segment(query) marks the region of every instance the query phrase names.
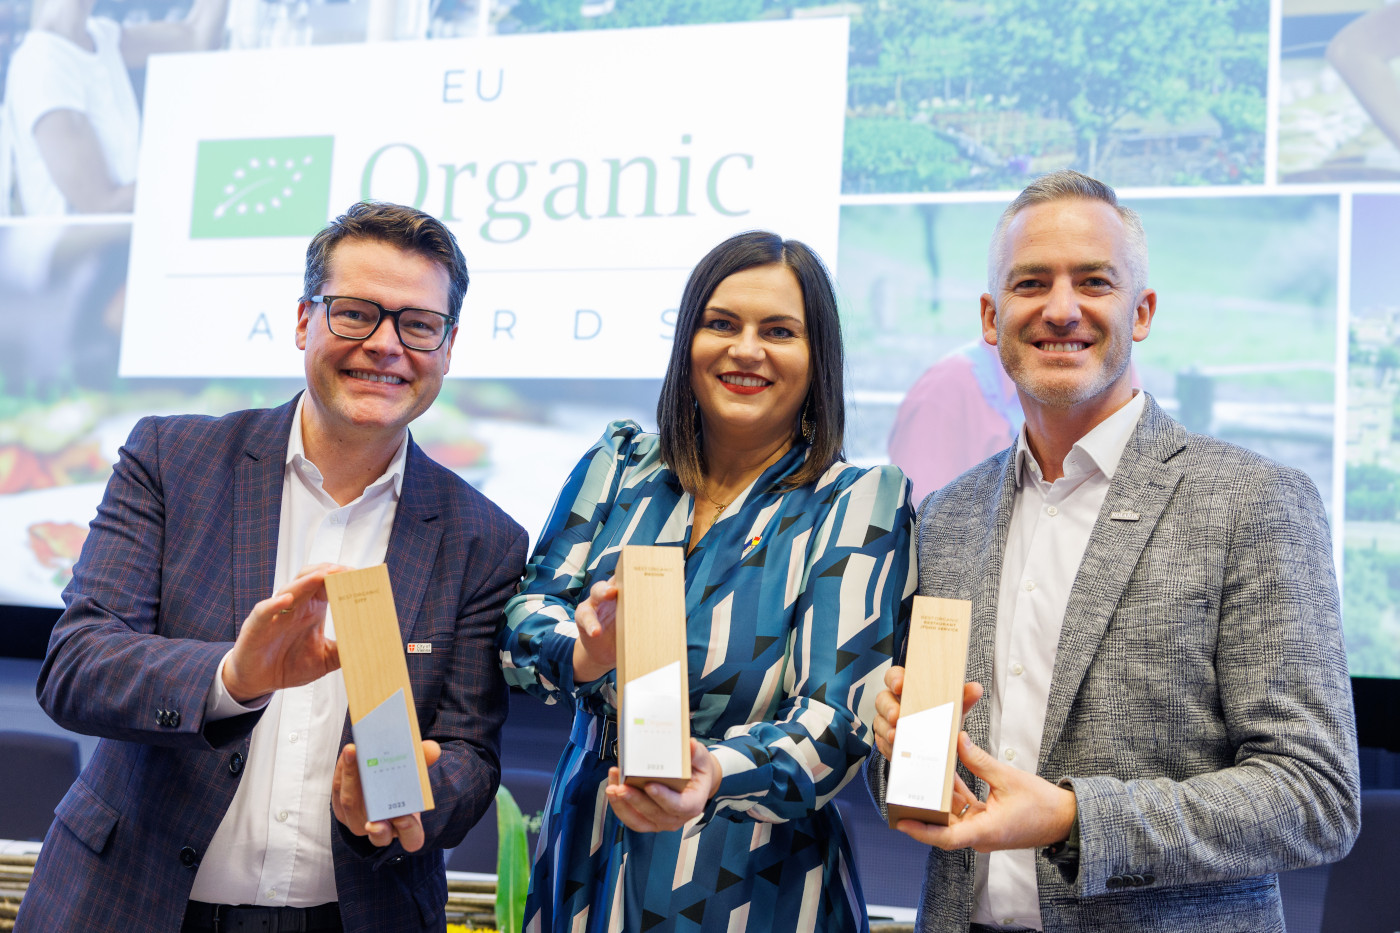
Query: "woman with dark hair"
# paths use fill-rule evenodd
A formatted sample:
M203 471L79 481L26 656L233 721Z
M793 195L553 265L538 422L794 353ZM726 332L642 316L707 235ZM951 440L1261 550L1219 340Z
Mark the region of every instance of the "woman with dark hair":
M840 461L844 420L841 338L834 294L825 266L804 244L756 231L733 237L712 250L692 272L683 296L674 346L658 405L659 435L644 434L634 422L614 422L571 474L546 525L499 637L506 679L551 703L563 700L576 711L570 742L557 769L534 864L524 928L529 931L704 930L843 931L868 927L848 842L831 798L857 773L873 742L874 699L903 631L913 587L909 485L896 467L860 469ZM616 680L614 568L623 543L684 548L692 777L680 792L656 783L641 789L620 783L615 754Z

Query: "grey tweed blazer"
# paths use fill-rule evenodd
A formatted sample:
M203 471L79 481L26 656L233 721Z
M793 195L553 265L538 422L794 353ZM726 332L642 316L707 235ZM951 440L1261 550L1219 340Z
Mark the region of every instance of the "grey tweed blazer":
M1072 880L1038 854L1037 874L1044 931L1219 931L1225 933L1284 931L1275 872L1332 861L1347 853L1359 828L1359 787L1353 713L1326 517L1316 489L1306 475L1214 438L1188 433L1150 399L1112 481L1074 583L1059 640L1037 772L1076 792L1082 842L1080 868ZM1013 448L982 463L924 501L919 512L920 594L972 600L968 679L990 684L1001 565L1014 499ZM974 852L930 850L917 928L928 933L966 933L972 904ZM986 748L990 713L986 703L974 707L964 724L973 741ZM871 790L882 811L887 763L877 752L866 766Z

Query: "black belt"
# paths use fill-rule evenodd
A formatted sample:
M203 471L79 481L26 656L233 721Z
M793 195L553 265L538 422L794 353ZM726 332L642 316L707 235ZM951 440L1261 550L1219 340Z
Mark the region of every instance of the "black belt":
M341 933L343 928L337 903L333 902L307 908L276 906L270 907L236 906L189 901L181 930L184 933Z

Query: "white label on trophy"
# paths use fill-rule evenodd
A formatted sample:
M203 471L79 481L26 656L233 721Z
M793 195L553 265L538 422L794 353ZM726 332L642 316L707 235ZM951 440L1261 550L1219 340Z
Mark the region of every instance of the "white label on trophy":
M364 796L368 819L376 821L422 811L424 802L416 759L413 753L412 740L404 692L400 689L351 726L356 747L356 761Z
M942 808L943 782L948 762L949 740L954 708L952 702L898 718L892 760L889 771L886 795L887 804L908 806L937 811Z
M630 777L677 777L682 773L681 744L678 740L681 727L680 664L673 662L625 684L620 718L622 734L623 774Z

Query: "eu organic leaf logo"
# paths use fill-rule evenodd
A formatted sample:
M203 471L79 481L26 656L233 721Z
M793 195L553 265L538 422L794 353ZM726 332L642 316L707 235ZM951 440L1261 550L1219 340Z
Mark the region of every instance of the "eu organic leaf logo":
M319 231L328 219L333 141L332 135L259 139L209 140L199 142L190 234L192 238L235 238L240 237L309 236Z

